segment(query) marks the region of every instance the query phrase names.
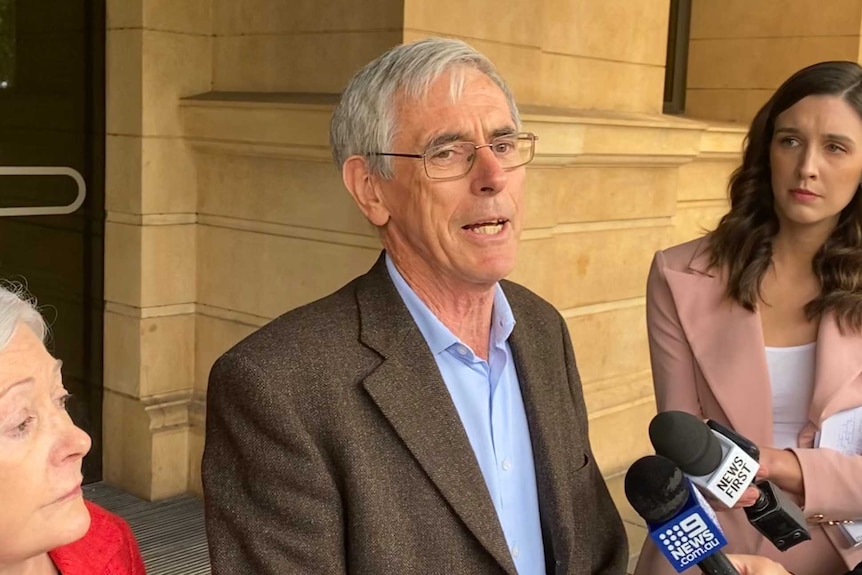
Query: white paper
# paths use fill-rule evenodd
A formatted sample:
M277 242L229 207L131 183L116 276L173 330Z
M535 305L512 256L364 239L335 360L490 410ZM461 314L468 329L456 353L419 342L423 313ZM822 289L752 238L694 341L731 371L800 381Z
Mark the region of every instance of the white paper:
M826 419L823 423L818 436L817 446L833 449L847 455L862 455L862 406L837 413Z
M856 522L857 523L845 524L840 524L840 528L842 532L847 539L851 546L856 547L862 545L862 523Z

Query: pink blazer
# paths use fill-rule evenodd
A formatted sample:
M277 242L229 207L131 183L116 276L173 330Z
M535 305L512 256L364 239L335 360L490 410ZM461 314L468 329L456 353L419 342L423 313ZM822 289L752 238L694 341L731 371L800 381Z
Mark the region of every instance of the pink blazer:
M707 270L706 242L702 238L656 253L650 273L647 290L647 317L651 360L658 411L681 410L724 423L761 446L771 446L773 429L771 395L760 316L724 298L724 282L720 274ZM862 518L862 456L845 456L829 449L812 449L814 434L826 418L837 412L862 405L862 334L841 334L833 317L827 314L821 321L817 343L814 391L809 411L809 423L799 435L800 448L794 449L802 468L806 492L804 511L811 524L812 541L798 545L783 555L750 526L741 510L720 513L721 522L729 541L727 552L758 554L774 558L799 575L829 575L827 557L837 563L836 549L846 564L835 572L840 573L862 560L862 549L851 549L836 528L825 523L831 520ZM636 569L636 575L654 575L674 572L648 541Z

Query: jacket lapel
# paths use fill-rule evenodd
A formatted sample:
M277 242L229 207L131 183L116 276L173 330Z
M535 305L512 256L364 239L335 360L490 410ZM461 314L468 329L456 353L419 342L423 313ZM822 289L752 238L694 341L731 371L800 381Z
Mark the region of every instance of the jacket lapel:
M819 427L823 420L838 412L862 405L862 384L852 385L862 372L862 334L848 330L843 335L839 330L835 317L832 313L828 313L822 318L819 329L815 363L815 378L813 395L809 412L809 419Z
M364 386L385 417L444 498L480 543L510 575L516 575L516 569L512 560L495 510L468 438L431 352L391 281L382 255L370 272L359 281L357 295L360 314L360 340L383 356L383 363L365 378Z
M554 558L569 558L573 543L574 532L585 527L587 522L574 520L567 484L567 468L560 465L585 452L585 446L566 445L559 437L560 421L567 421L560 411L572 402L559 395L559 391L566 389L566 375L551 367L563 365L562 357L559 361L549 361L546 350L536 350L536 342L544 341L548 334L534 334L529 330L527 321L518 321L510 337L509 341L515 363L529 426L538 491L540 513L546 525ZM558 567L558 574L567 573L570 568L579 573L576 565L570 565L564 560ZM517 320L517 302L507 294ZM578 540L587 540L585 535Z
M667 282L674 299L682 327L698 365L711 391L734 429L759 445L771 445L773 440L771 397L760 316L726 299L724 292L724 283L721 277L706 269L706 260L704 254L696 254L686 271L665 270Z

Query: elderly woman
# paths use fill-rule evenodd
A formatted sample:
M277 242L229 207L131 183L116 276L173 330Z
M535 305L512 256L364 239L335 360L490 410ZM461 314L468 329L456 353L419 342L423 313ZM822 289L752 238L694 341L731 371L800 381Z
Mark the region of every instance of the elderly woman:
M138 548L128 526L123 520L84 500L82 496L82 459L92 446L89 436L74 425L65 408L69 395L63 385L60 371L61 363L50 355L43 344L46 327L40 314L32 305L8 289L0 287L0 511L0 575L103 575L143 575L145 571Z

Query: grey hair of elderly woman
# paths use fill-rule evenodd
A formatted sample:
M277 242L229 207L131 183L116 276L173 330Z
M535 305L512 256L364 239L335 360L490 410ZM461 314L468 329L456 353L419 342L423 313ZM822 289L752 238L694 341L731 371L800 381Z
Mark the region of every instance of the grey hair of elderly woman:
M33 303L25 294L24 288L15 284L5 283L0 285L0 350L4 349L12 338L16 328L20 323L28 326L40 340L44 340L47 330L44 319Z

